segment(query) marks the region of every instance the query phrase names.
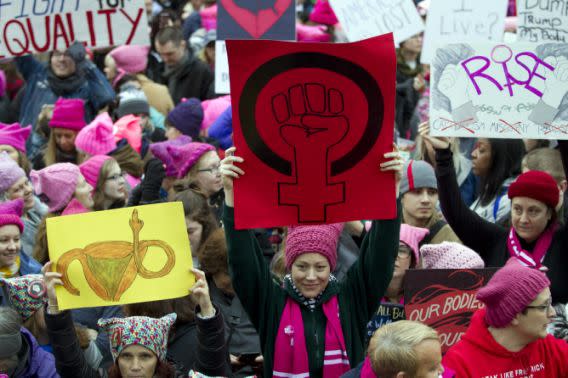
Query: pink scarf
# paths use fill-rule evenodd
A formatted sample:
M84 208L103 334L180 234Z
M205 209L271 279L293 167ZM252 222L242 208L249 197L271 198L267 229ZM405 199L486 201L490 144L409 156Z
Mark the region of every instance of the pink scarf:
M523 249L519 241L513 226L511 229L507 241L507 246L511 257L515 257L525 266L536 268L540 268L547 252L552 242L553 236L556 229L556 224L552 224L542 233L538 239L534 250L530 252Z
M300 306L296 301L288 297L281 319L276 339L275 350L275 357L273 372L274 377L298 378L309 377L309 364L304 332L304 328ZM327 320L325 335L325 346L323 376L332 378L339 377L349 370L349 363L339 317L339 309L337 297L333 296L330 300L323 304L323 310Z

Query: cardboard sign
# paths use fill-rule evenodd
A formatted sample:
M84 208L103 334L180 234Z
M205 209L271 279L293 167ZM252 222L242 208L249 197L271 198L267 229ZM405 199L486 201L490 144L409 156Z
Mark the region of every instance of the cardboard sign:
M217 37L219 40L236 39L262 39L285 40L295 40L295 0L219 0L217 3L218 8L217 19L218 31Z
M51 218L47 219L47 233L50 260L54 262L55 270L63 274L64 286L57 286L56 292L60 309L117 305L174 298L187 295L195 280L189 270L193 266L182 203L176 202L127 208Z
M56 50L65 50L73 41L81 41L88 47L92 49L117 45L132 44L149 45L148 23L143 0L49 0L40 1L20 0L18 1L0 1L0 58L13 57Z
M385 325L394 322L401 320L405 320L405 313L403 304L390 303L381 303L378 308L375 314L371 319L367 326L367 338L370 338L376 330Z
M463 270L441 269L411 269L406 272L404 290L406 319L421 322L435 329L440 336L443 354L453 345L457 343L469 325L471 317L476 310L483 307L483 303L476 299L477 291L486 284L498 268L487 268L485 269Z
M523 43L507 44L486 44L463 44L449 45L439 49L431 66L432 71L430 111L431 134L435 135L469 137L551 139L568 139L568 48L568 44L551 43L538 45Z
M237 154L246 160L241 166L247 174L235 181L236 226L241 229L311 223L330 223L361 219L390 219L396 216L393 173L380 173L379 164L384 160L383 154L392 150L396 61L392 33L384 36L348 44L295 43L268 41L227 41L231 79L234 138ZM381 201L368 201L379 197Z
M344 31L351 42L357 41L391 32L394 34L394 41L397 46L403 41L416 34L421 33L424 29L424 24L412 0L329 0L330 4L339 20Z
M492 41L497 42L502 40L504 32L504 24L508 1L504 0L432 0L428 13L421 59L422 63L431 63L437 47L451 43Z
M548 41L566 43L568 39L568 3L564 2L558 2L547 0L517 0L517 28L518 40L535 43Z
M215 92L218 94L226 94L230 93L229 66L226 45L225 41L217 40L215 43L216 58L215 61Z

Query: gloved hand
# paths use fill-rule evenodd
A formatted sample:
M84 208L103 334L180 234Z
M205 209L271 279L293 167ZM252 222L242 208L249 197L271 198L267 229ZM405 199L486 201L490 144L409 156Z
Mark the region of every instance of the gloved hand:
M142 192L141 199L141 203L152 203L158 201L160 198L160 190L162 182L165 177L165 170L162 162L158 158L154 158L149 160L145 167L145 172L144 179L141 185Z
M76 64L80 64L85 60L86 54L86 50L83 44L79 42L74 42L74 43L70 45L66 52L75 62Z

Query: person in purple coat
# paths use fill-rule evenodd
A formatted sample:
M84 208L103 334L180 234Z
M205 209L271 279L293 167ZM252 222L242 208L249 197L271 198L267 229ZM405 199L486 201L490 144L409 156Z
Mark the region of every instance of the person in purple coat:
M21 316L14 310L7 307L0 307L0 374L6 374L10 377L17 378L59 378L55 366L55 361L53 355L42 349L29 331L21 326Z

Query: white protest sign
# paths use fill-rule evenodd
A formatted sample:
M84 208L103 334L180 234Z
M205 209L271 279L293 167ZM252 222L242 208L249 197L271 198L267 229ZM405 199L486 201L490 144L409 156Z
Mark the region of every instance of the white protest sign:
M347 36L350 42L353 42L391 32L393 32L395 44L399 45L403 41L414 35L424 31L424 24L412 0L329 0L329 1Z
M427 17L421 60L422 63L431 63L435 50L438 46L452 43L493 41L498 42L502 40L507 7L507 0L432 0Z
M517 28L519 40L536 43L541 42L550 41L566 43L568 36L568 2L564 1L538 0L517 0L517 21L518 25Z
M480 43L476 44L458 44L448 45L438 49L431 65L431 76L430 127L432 135L445 136L505 138L554 139L568 139L568 55L568 44L548 43L538 45L526 43L503 44Z
M225 41L217 40L215 44L216 57L215 62L215 92L218 94L229 94L230 90L229 69L228 58Z
M0 0L0 58L13 57L56 50L64 50L75 41L83 42L88 48L96 48L128 44L150 45L144 0L51 0L33 1L29 0L7 1Z

